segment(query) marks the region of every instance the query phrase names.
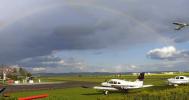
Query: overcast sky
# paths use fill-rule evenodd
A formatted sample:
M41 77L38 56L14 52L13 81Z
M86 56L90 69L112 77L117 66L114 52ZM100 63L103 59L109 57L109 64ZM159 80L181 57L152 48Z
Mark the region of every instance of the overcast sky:
M69 72L119 72L142 71L163 71L167 70L184 71L189 71L189 27L186 27L179 31L174 30L175 26L171 23L176 22L184 22L189 23L189 16L188 7L189 1L187 0L15 0L0 0L0 60L0 64L5 64L24 67L34 72L52 72L56 73Z

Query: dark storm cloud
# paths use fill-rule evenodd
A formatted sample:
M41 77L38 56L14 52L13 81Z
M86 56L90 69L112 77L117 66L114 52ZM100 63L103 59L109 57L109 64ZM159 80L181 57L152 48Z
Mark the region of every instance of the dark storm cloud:
M0 55L1 63L5 63L12 62L20 60L24 58L30 57L41 56L50 54L54 50L80 50L99 49L108 47L116 44L122 41L127 41L123 44L128 45L130 40L130 43L137 43L134 41L146 41L146 39L136 40L137 36L144 35L146 34L142 32L140 35L138 35L137 32L130 34L125 33L125 26L123 22L116 23L117 19L118 21L117 15L111 15L111 12L102 11L99 15L101 17L93 18L93 16L88 16L88 13L91 13L91 10L84 10L85 13L75 15L76 11L74 10L68 11L64 11L59 10L66 7L59 7L61 8L56 8L49 12L40 13L40 16L36 15L31 16L21 19L10 25L4 29L2 31L0 39L0 45L3 47L0 51L1 57ZM132 29L128 29L129 32L132 32ZM108 18L100 18L106 16ZM60 13L67 13L65 15ZM132 23L135 24L137 23Z

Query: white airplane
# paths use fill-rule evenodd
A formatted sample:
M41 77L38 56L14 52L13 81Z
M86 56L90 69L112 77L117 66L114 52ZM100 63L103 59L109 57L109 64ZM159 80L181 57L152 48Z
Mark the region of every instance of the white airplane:
M101 83L101 86L97 86L93 87L94 89L99 90L103 90L105 95L107 95L109 91L124 91L126 92L127 90L134 89L149 87L154 86L152 85L143 85L144 75L146 73L140 73L140 75L139 75L137 80L132 82L133 81L129 81L118 79L112 79L106 82Z
M181 23L176 22L172 23L177 26L176 27L175 30L179 30L187 26L189 26L189 24L185 23Z
M177 76L174 78L169 78L168 80L168 84L171 85L178 86L180 84L188 84L189 82L189 77L183 76Z

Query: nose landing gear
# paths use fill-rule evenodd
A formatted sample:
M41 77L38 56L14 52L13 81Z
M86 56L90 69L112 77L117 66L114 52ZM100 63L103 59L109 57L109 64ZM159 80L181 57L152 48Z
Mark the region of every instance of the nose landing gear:
M109 91L105 90L104 93L104 95L107 95Z

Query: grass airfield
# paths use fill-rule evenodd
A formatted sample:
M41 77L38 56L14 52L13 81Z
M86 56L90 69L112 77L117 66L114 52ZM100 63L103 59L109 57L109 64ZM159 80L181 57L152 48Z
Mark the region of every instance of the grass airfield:
M95 90L91 88L73 87L69 88L57 89L43 90L39 90L16 92L10 93L11 97L7 98L2 98L2 100L16 100L15 98L41 94L49 94L49 97L44 99L39 99L42 100L189 100L189 85L185 85L176 87L172 86L168 86L166 82L167 78L169 78L174 77L178 75L182 75L189 76L189 73L181 73L183 74L165 75L145 75L145 79L144 84L151 84L155 87L151 87L142 89L130 90L126 93L122 92L118 92L110 93L109 95L105 95L100 91ZM60 82L77 81L94 82L100 85L100 83L104 81L109 79L116 78L124 79L132 81L136 80L137 76L129 75L122 75L121 77L117 77L114 75L108 75L104 76L98 75L94 75L82 76L74 75L72 76L66 76L46 77L41 77L42 82L43 81L54 82Z

